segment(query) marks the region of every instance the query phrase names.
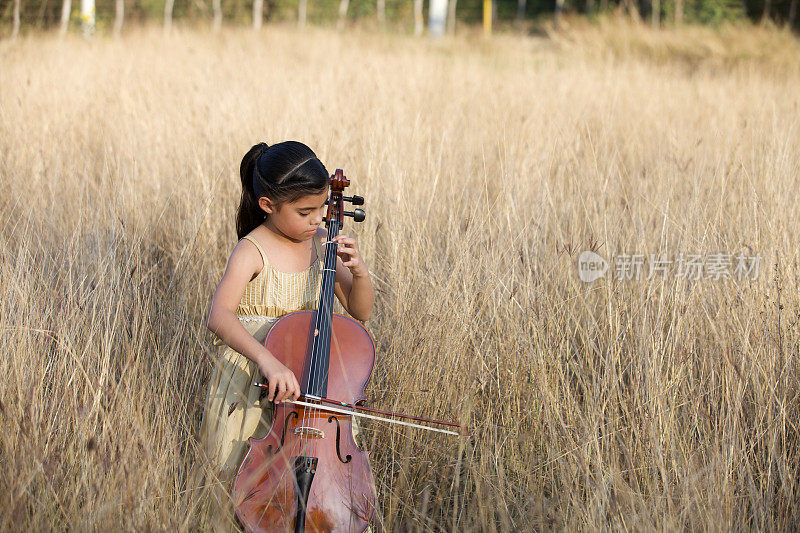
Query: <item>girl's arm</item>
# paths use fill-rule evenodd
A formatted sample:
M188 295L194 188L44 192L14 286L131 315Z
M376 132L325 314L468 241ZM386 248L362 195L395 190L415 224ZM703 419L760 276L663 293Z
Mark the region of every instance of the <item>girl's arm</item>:
M334 290L339 300L350 315L358 320L365 321L371 316L374 304L374 293L368 269L362 259L354 238L339 233L333 240L338 243L337 248L337 258L336 277Z
M256 363L269 384L269 399L279 403L288 398L297 399L300 394L299 385L292 371L275 358L273 354L246 330L235 314L247 284L262 265L262 261L259 252L253 244L243 239L234 249L230 257L224 274L213 296L207 322L208 329L215 333L226 345Z

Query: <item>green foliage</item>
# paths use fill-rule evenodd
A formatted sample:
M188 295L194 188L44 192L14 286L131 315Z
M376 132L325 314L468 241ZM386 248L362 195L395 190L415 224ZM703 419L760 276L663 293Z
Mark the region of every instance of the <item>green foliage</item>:
M765 0L684 0L684 22L714 26L748 17L752 20L760 20ZM60 20L61 0L21 0L21 16L23 28L44 29L57 26ZM148 21L159 22L163 19L165 0L125 0L125 23ZM202 20L209 21L213 15L212 0L175 0L173 17L176 22L183 20L190 22ZM322 25L333 24L338 18L339 0L308 0L307 19L310 24ZM385 6L387 23L396 28L413 27L413 0L386 0ZM246 25L252 23L252 0L220 0L225 24ZM264 21L293 21L297 19L298 0L264 0ZM480 24L483 16L483 0L457 0L457 18L460 23ZM587 14L587 0L564 0L564 13L585 13L591 18L603 7L614 10L621 0L594 0L592 12ZM495 0L495 21L498 28L516 21L519 0ZM352 20L373 20L377 18L376 0L350 0L348 18ZM525 17L529 22L552 16L555 0L525 0ZM110 27L115 15L115 0L96 0L96 18L99 30L103 25ZM791 0L774 0L770 16L779 23L787 19ZM14 0L0 0L0 25L7 26L11 23ZM674 20L674 0L661 0L660 7L662 21ZM651 0L633 0L646 18L652 5ZM73 0L73 9L79 9L80 0ZM428 0L424 0L423 10L427 12Z
M685 21L716 26L724 22L731 22L742 18L745 13L745 7L742 0L690 0L686 2L685 11Z

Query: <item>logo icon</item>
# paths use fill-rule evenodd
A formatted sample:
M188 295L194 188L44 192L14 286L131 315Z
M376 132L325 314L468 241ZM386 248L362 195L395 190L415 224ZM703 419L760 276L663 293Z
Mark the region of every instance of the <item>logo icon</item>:
M608 269L608 264L601 256L589 250L582 252L578 258L577 264L579 277L583 282L590 283L604 276Z

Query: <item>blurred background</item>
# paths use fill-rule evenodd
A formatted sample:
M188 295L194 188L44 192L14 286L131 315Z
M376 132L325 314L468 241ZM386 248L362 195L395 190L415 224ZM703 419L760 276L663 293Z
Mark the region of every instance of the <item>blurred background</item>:
M44 30L57 27L64 31L72 24L88 21L98 30L119 32L125 24L153 23L210 24L218 29L223 24L260 27L263 23L282 22L295 22L299 24L334 25L341 28L346 24L356 24L421 35L427 25L434 34L440 31L455 32L460 25L481 25L527 32L539 32L544 22L550 21L557 29L562 15L578 15L593 21L599 14L624 13L637 22L644 22L655 28L687 24L718 26L723 23L748 22L793 29L798 27L797 0L310 0L6 0L0 0L0 23L6 34L29 30Z
M343 233L355 236L376 288L375 312L365 325L377 343L376 367L366 391L369 406L468 424L473 437L459 439L376 422L363 424L381 505L374 524L387 531L663 530L793 530L800 521L800 268L800 188L800 59L795 0L494 1L228 0L0 0L0 450L0 530L236 531L226 485L210 467L196 440L210 375L219 354L205 325L210 301L235 244L241 158L256 142L304 141L331 171L342 167L352 184L346 192L366 197L364 223L346 222ZM681 276L679 257L734 258L759 258L752 276ZM592 283L578 277L584 251L606 260L640 254L647 262L641 276L622 277L614 267ZM674 261L665 272L649 276L652 254Z

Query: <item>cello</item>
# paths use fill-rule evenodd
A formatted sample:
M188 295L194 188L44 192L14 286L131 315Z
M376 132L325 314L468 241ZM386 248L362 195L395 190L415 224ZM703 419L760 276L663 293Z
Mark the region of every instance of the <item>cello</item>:
M369 462L369 452L357 448L351 431L353 415L453 435L469 435L468 428L459 424L368 408L360 405L365 399L365 387L375 365L375 344L369 332L357 321L347 316L333 312L337 243L329 242L326 246L319 302L316 310L303 310L286 314L274 323L264 341L266 348L299 378L302 398L275 406L270 431L261 439L249 438L250 449L243 460L234 481L233 497L237 518L247 531L260 532L282 531L363 532L368 526L376 510L376 493ZM357 223L365 219L364 210L344 211L344 201L363 206L364 198L343 196L342 191L350 184L340 168L330 179L330 195L325 219L329 240L338 235L344 216L351 216ZM386 416L454 427L456 431L385 418ZM254 386L268 388L267 384L255 382Z
M241 464L234 481L233 498L237 517L246 530L255 532L282 531L363 532L368 526L376 507L376 490L369 463L369 452L357 448L351 431L352 415L341 406L352 406L366 399L364 389L375 365L375 346L372 337L358 321L333 311L337 244L329 242L339 233L344 216L351 216L357 222L364 221L364 210L343 211L344 200L362 206L364 198L343 196L343 190L350 184L341 169L337 169L330 182L330 193L325 221L328 233L318 306L316 310L305 310L288 313L274 323L265 340L265 347L299 378L303 401L276 404L270 431L261 439L249 438L250 448ZM325 407L328 394L339 401L339 409Z

